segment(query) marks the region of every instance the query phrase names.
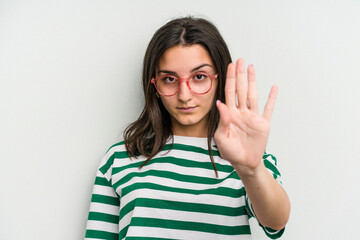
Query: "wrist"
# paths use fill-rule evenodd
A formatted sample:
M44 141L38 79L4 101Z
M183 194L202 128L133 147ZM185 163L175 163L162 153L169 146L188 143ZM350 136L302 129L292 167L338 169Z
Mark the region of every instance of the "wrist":
M233 165L234 168L238 174L241 179L248 178L256 178L262 174L264 170L266 170L265 166L262 160L261 160L257 166L253 167L251 167L239 164L237 165Z

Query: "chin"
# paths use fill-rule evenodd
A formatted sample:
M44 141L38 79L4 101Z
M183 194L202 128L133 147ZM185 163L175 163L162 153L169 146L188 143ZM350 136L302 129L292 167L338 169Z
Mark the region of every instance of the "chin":
M183 121L178 121L179 124L185 126L191 126L196 124L198 122L196 121L189 120L185 120Z
M174 120L179 124L184 126L193 125L194 125L199 122L199 120L192 118L194 117L188 116L187 117L183 117L177 118Z

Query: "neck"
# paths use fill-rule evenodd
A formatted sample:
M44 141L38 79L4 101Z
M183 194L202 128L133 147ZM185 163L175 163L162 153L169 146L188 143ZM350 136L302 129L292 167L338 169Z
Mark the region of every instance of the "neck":
M182 136L193 137L206 138L208 134L207 135L207 131L206 133L193 131L189 130L191 131L173 131L173 135Z
M174 126L173 124L173 135L183 136L192 137L200 137L204 138L208 137L208 126L205 126L201 127L198 125L177 126Z

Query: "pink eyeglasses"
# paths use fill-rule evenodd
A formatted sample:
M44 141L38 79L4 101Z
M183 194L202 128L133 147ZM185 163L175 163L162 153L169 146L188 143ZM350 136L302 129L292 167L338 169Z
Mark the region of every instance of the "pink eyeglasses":
M194 93L200 95L206 94L212 88L212 84L213 80L217 78L218 74L213 75L201 72L202 73L196 73L187 78L182 78L176 77L172 75L168 75L160 76L156 78L152 78L151 81L155 86L157 92L163 96L173 96L179 91L180 87L180 82L186 82L190 90Z

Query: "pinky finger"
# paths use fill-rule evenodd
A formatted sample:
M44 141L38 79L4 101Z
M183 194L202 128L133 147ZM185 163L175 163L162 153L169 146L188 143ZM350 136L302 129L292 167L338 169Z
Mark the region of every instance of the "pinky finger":
M263 115L263 117L269 121L271 120L272 115L275 105L277 95L278 91L278 88L275 84L271 89L268 99L267 103L266 103Z

